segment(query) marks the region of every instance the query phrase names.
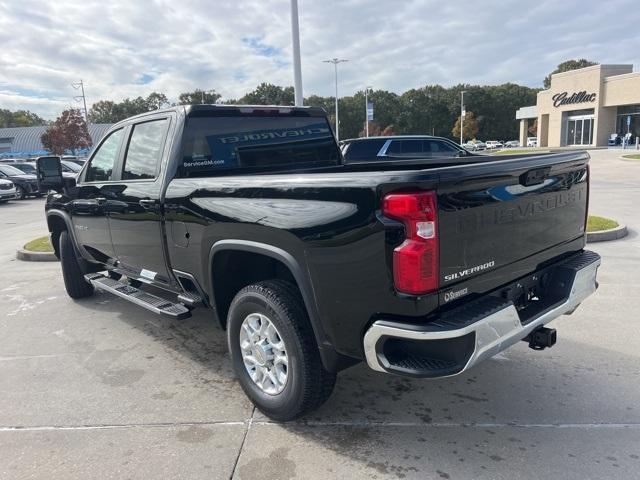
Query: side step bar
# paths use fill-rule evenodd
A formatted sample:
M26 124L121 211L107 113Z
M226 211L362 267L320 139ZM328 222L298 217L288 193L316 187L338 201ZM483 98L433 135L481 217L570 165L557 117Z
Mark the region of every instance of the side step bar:
M143 291L125 283L113 279L101 273L93 273L85 275L86 281L92 284L96 288L111 293L153 312L157 314L165 315L177 319L182 319L190 317L191 313L189 309L183 305L178 303L173 303L162 298Z

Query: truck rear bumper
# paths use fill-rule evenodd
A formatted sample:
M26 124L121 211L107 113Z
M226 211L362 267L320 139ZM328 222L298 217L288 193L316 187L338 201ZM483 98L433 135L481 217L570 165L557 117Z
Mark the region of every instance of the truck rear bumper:
M383 320L377 320L369 327L364 337L364 347L367 363L373 370L425 378L435 378L457 375L523 339L533 331L561 315L573 313L580 303L597 289L596 273L601 261L598 253L583 251L575 255L543 269L502 289L451 310L432 322L420 325ZM524 308L517 309L512 300L505 300L503 293L507 289L522 289L544 279L544 295L527 303Z

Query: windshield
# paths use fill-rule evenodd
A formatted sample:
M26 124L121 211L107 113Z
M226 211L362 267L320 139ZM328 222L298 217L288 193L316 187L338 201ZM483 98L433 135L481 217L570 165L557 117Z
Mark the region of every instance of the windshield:
M20 175L24 175L24 172L12 166L8 165L0 165L0 172L4 173L6 175L11 176Z
M192 117L188 119L185 132L182 164L180 170L180 176L204 176L237 169L283 170L337 165L340 161L340 152L325 117L290 116L278 115L243 115L234 117L222 116Z

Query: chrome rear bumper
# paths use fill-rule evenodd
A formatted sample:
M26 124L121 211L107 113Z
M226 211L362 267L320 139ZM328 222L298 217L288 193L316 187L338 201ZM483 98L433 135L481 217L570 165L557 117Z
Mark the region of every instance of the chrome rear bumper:
M570 281L564 290L564 298L532 319L527 319L524 323L512 302L505 302L492 309L491 313L459 328L433 328L428 324L422 326L379 320L373 323L364 336L364 349L368 366L376 371L404 374L421 377L444 377L459 374L480 362L502 351L521 340L534 330L546 324L561 315L572 313L584 299L596 291L597 287L596 274L601 261L599 256L593 252L585 251L568 261L562 262L559 267L571 273L566 279ZM391 339L397 343L396 349L402 348L402 339L419 348L422 344L429 350L446 353L446 350L465 348L468 352L453 359L442 360L442 358L410 359L394 363L385 352L384 343Z

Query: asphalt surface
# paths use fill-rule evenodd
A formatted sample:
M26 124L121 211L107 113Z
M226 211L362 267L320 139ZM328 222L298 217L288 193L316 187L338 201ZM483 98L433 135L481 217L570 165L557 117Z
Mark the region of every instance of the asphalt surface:
M599 274L600 289L571 316L563 317L552 324L558 331L558 343L551 351L535 352L522 343L458 377L435 381L412 380L375 373L361 365L340 373L336 391L327 404L302 422L282 425L272 423L253 408L243 394L230 369L224 335L202 311L186 321L169 321L104 293L75 303L65 295L59 264L16 261L15 249L45 231L42 199L0 204L0 479L173 478L203 479L378 478L463 479L594 478L636 479L640 477L640 245L640 162L620 161L618 152L596 151L592 153L591 213L619 218L631 229L626 239L588 246L604 257Z

